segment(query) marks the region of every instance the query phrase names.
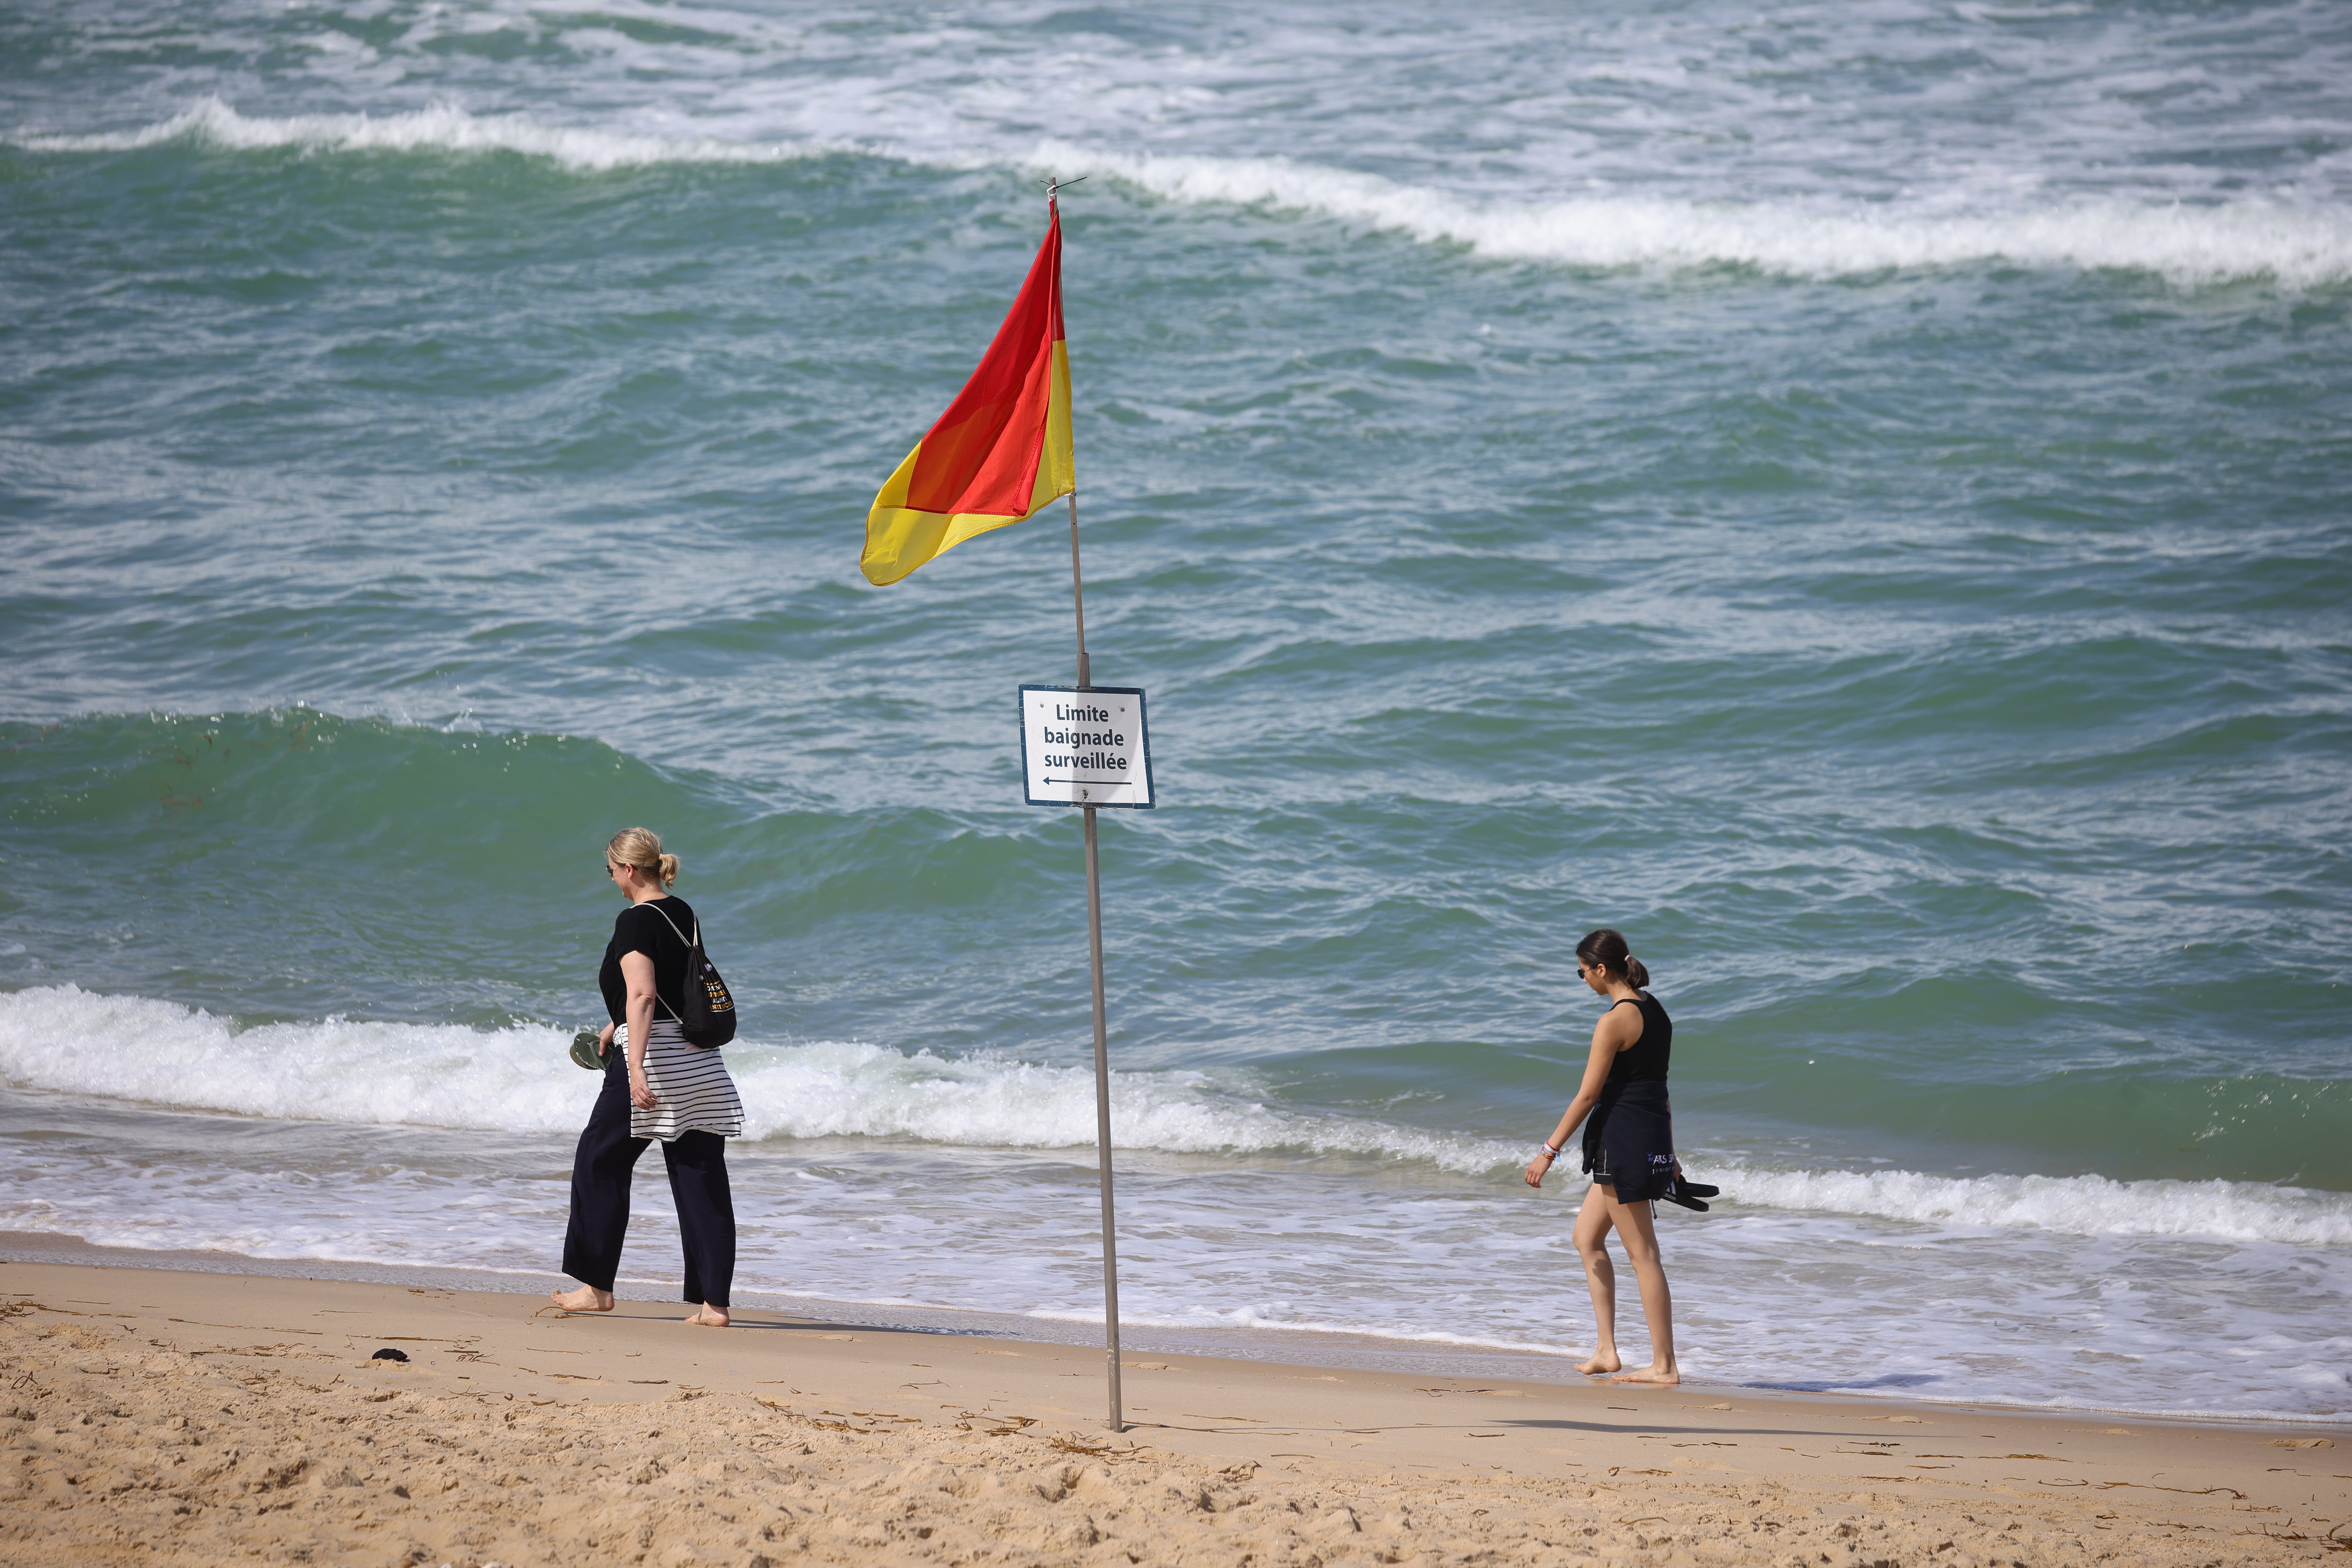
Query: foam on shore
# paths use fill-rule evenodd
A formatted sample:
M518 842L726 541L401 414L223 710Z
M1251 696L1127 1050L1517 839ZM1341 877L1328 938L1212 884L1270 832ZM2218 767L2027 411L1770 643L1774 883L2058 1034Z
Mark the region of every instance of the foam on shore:
M334 1019L249 1026L161 999L99 994L68 984L0 994L0 1073L16 1085L184 1110L220 1110L284 1120L569 1134L578 1122L581 1077L565 1057L566 1030L528 1022L499 1029ZM1943 1175L1900 1169L1804 1169L1707 1157L1693 1150L1685 1155L1741 1207L1864 1215L1944 1227L2036 1228L2090 1236L2192 1236L2322 1247L2352 1245L2352 1195L2232 1181L2117 1180L2100 1175ZM974 1149L1090 1150L1096 1133L1092 1070L993 1056L947 1057L840 1040L782 1045L746 1041L728 1048L753 1139L899 1139ZM1517 1142L1280 1106L1246 1069L1114 1072L1114 1141L1120 1149L1234 1157L1328 1153L1423 1164L1463 1175L1509 1172L1525 1158Z

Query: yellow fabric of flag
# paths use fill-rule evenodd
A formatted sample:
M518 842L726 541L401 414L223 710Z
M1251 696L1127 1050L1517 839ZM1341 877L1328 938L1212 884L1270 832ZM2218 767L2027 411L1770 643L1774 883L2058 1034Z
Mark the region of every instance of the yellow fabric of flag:
M1061 241L1057 205L1050 205L1049 229L1020 292L982 361L955 400L883 485L869 510L860 569L876 585L896 583L941 552L979 533L1020 521L1075 489L1070 381L1059 291Z

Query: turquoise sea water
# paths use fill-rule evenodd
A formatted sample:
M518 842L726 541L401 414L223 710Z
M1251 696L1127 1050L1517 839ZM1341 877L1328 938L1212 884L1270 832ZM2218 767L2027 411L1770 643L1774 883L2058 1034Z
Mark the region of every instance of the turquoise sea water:
M625 822L664 832L746 1014L735 1060L757 1137L738 1146L749 1288L1071 1316L1095 1310L1084 902L1075 816L1020 805L1014 688L1071 675L1066 532L1056 516L983 537L884 591L856 571L865 506L977 359L1043 233L1042 176L1067 177L1066 282L1095 675L1150 689L1160 810L1105 816L1104 864L1130 1312L1141 1322L1367 1331L1414 1343L1580 1348L1591 1334L1562 1200L1515 1180L1572 1087L1593 1011L1569 953L1591 926L1624 928L1677 1021L1674 1091L1685 1160L1728 1201L1665 1226L1693 1374L1948 1396L2352 1418L2352 20L2326 5L1452 7L756 9L352 3L67 5L0 17L0 1226L268 1255L551 1269L569 1144L594 1084L562 1060L614 910L598 851ZM665 1215L648 1213L634 1271L675 1270Z

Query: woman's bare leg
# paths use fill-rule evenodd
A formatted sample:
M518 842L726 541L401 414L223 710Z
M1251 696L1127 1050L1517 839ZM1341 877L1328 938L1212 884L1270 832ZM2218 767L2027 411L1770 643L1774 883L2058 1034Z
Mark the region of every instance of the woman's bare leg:
M1613 1382L1665 1384L1679 1384L1674 1344L1670 1295L1648 1203L1617 1204L1612 1189L1609 1213L1635 1271L1651 1339L1653 1359L1650 1366L1614 1377Z
M1578 1370L1588 1374L1615 1373L1622 1366L1614 1342L1615 1302L1613 1266L1606 1249L1606 1239L1612 1226L1610 1189L1597 1184L1590 1187L1580 1209L1572 1237L1584 1265L1597 1324L1596 1351L1592 1357L1578 1364Z
M614 1309L614 1296L610 1293L587 1285L572 1291L551 1290L551 1297L558 1306L570 1312L607 1312Z

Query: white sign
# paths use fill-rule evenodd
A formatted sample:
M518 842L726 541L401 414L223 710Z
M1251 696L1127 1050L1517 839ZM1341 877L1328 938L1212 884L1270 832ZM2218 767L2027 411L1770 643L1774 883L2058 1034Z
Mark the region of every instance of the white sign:
M1027 804L1150 808L1153 805L1143 691L1140 688L1021 686L1023 756Z

